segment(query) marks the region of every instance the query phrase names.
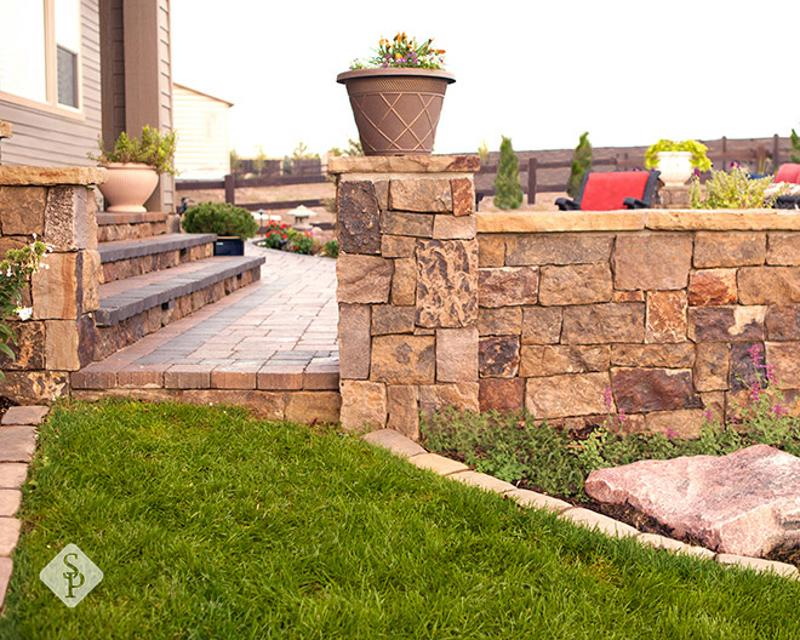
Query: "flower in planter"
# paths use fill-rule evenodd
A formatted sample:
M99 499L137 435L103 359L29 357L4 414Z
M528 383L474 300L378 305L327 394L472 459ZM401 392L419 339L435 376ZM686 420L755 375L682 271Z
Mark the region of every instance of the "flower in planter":
M411 68L442 69L444 65L444 58L445 50L431 47L434 39L430 38L420 43L413 37L409 38L404 31L396 35L392 41L385 38L380 38L375 56L363 61L355 60L350 69L381 68Z

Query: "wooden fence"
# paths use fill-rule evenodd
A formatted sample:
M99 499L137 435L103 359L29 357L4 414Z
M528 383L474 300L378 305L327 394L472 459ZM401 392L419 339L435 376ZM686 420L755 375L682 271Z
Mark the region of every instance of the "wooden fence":
M316 184L328 182L328 178L320 171L315 175L295 176L291 175L279 176L265 176L249 178L244 178L231 174L226 175L223 180L176 180L176 191L219 190L224 190L226 203L236 204L236 189L247 187L268 187L304 184ZM240 203L236 205L251 211L266 210L291 209L303 205L307 207L323 206L322 199L302 199L298 200L247 203Z

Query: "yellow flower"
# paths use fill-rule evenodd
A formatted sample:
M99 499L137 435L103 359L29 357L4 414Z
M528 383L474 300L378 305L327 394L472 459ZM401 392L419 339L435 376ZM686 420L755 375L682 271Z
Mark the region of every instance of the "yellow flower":
M398 52L399 53L395 53L395 58L396 60L400 60L402 58L402 54Z

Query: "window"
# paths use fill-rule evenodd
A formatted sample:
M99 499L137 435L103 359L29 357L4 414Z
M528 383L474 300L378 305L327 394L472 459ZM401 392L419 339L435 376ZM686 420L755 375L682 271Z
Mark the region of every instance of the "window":
M7 97L73 110L80 109L80 59L81 41L80 0L0 0L0 24L4 25L0 39L0 93Z

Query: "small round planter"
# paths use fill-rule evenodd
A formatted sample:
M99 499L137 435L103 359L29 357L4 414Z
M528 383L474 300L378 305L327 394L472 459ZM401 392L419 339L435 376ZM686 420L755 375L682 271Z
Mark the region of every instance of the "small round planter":
M386 155L431 154L447 85L456 81L453 75L441 70L410 68L380 68L351 70L337 75L337 82L346 85L364 153L368 156Z
M692 152L680 151L665 151L657 153L658 161L658 170L661 172L659 178L663 181L666 186L677 186L684 185L693 174L693 167L691 163Z
M218 236L214 245L214 256L243 256L245 251L244 240L237 236Z
M110 163L104 166L107 170L107 179L99 187L106 201L106 211L113 213L138 213L147 212L143 204L152 194L158 184L158 173L149 165L138 163Z

